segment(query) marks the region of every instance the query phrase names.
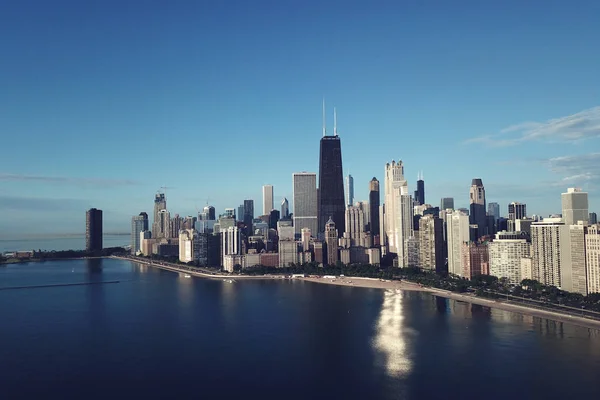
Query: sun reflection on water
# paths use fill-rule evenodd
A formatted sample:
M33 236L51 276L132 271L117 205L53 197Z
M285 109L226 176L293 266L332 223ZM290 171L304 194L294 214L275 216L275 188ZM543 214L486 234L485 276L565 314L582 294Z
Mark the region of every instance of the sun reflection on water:
M407 327L404 321L403 310L403 297L405 294L399 290L387 290L384 294L384 299L378 320L376 326L376 333L372 344L379 356L378 363L385 368L387 373L394 376L403 376L409 373L412 368L412 362L407 350L407 337L416 333L413 329Z

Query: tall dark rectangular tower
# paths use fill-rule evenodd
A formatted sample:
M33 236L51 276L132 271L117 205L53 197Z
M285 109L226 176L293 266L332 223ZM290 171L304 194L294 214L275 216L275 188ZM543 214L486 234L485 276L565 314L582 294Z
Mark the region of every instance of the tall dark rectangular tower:
M417 189L415 193L416 197L414 198L418 201L420 205L424 205L425 203L425 188L424 181L421 177L421 179L417 180Z
M477 225L477 232L475 236L478 239L488 234L487 227L486 200L484 187L481 179L476 178L472 180L472 184L470 190L470 204L469 223L472 225Z
M250 199L246 199L248 200L244 200L244 210L243 221L246 228L245 234L250 237L253 233L254 206L254 201Z
M374 176L369 185L369 200L370 222L370 226L369 228L372 239L373 246L379 245L380 225L379 213L380 201L380 195L379 182Z
M101 251L103 246L102 239L103 241L102 220L102 211L91 207L86 213L86 251L91 252Z
M318 211L319 221L319 233L325 232L325 226L330 217L333 221L339 234L345 232L345 209L344 186L341 149L341 140L336 134L335 136L325 136L321 138L320 145L319 172L319 207Z

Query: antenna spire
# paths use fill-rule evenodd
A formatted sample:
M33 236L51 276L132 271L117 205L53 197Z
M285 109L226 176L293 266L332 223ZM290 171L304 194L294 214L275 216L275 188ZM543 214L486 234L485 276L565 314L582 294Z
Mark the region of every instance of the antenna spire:
M337 133L337 120L336 111L336 107L334 107L334 136L335 136L339 135Z
M323 96L322 109L322 121L323 127L322 125L323 137L327 136L326 135L326 128L325 105L325 101Z

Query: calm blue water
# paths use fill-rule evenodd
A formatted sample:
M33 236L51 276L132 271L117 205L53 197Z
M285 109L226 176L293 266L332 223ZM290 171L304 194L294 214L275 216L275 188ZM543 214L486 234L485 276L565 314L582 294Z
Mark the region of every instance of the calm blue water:
M58 251L63 250L81 250L85 249L85 235L73 235L61 237L60 236L52 237L30 238L25 239L21 238L17 239L0 239L0 253L11 251L19 251L42 250L49 251L54 250ZM103 235L103 248L130 245L131 240L129 235Z
M245 281L230 283L193 278L124 261L99 259L24 264L0 267L0 287L58 283L121 280L116 284L13 290L0 290L0 399L25 398L145 398L324 399L415 399L598 398L600 391L600 332L444 299L417 292L400 293L301 282Z

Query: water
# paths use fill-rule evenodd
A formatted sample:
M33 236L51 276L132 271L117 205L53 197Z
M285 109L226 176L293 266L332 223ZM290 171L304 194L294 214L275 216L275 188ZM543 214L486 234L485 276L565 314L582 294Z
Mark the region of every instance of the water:
M193 278L124 261L109 259L94 259L13 265L0 268L0 287L119 280L116 284L13 290L0 290L0 398L54 397L59 398L113 398L133 395L137 398L365 399L572 398L597 398L600 394L600 332L593 330L448 300L417 292L391 292L293 281L241 281L234 283Z
M68 236L53 236L32 238L0 239L0 254L12 251L23 251L40 250L49 251L54 250L58 251L65 250L85 250L85 235L70 235ZM105 235L103 237L103 248L131 245L130 235Z

